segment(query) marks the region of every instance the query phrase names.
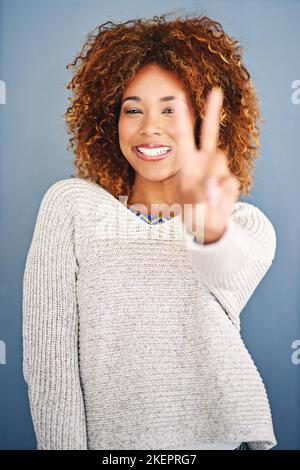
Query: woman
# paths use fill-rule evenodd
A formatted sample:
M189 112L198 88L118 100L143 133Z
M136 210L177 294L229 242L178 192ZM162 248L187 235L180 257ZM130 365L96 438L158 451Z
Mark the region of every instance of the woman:
M239 43L227 35L219 23L206 17L168 19L163 15L154 19L102 24L95 35L91 34L72 65L82 61L67 86L74 94L65 116L75 154L76 176L56 182L46 192L41 203L24 273L24 377L28 385L30 406L39 449L269 449L276 445L269 402L262 379L240 335L240 313L271 265L275 255L276 237L272 224L263 212L253 205L238 201L240 193L249 194L252 184L252 171L259 144L257 121L259 114L256 96L248 71L242 63Z

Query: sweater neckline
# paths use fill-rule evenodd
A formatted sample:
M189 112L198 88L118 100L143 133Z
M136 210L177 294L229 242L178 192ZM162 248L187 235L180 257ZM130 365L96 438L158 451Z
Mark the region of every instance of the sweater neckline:
M163 226L164 227L168 226L168 227L172 224L178 221L180 217L180 214L178 214L168 220L165 220L161 223L153 224L149 223L149 224L136 215L127 205L128 196L121 196L121 200L116 198L116 197L109 192L103 188L102 188L115 202L115 204L122 207L127 213L131 217L137 222L135 223L142 224L142 225L146 229L157 230L161 230Z
M168 226L169 227L172 223L173 221L175 224L175 221L179 220L180 214L175 215L171 218L160 223L155 224L147 223L139 217L134 212L134 211L130 209L127 205L128 196L124 196L123 199L123 203L118 200L116 201L122 206L123 206L126 211L139 223L143 224L146 228L150 228L152 230L158 229L161 230L163 226L164 227Z
M170 227L171 226L179 221L180 222L181 215L179 214L175 215L174 217L157 224L150 224L146 223L131 210L127 206L128 195L122 196L118 199L111 193L102 186L95 182L90 180L86 180L94 186L101 191L103 191L107 196L109 198L113 201L116 207L120 207L130 216L135 223L140 224L146 230L159 230L159 231L166 227Z

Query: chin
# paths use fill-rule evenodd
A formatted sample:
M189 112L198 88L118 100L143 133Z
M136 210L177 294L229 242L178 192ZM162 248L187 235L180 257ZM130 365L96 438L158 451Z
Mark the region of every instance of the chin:
M177 173L178 172L174 169L166 169L164 170L154 169L155 168L151 169L140 171L137 169L134 170L144 179L153 182L158 182L163 181L171 177Z

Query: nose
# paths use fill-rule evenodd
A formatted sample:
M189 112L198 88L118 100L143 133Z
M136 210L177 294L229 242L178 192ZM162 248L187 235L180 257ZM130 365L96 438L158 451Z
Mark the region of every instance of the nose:
M143 135L151 135L156 134L160 135L162 132L161 126L157 118L158 117L145 117L142 123L140 128L139 133Z

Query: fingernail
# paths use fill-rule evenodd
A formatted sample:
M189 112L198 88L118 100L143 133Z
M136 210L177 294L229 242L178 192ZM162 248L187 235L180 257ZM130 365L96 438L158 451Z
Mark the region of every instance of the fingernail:
M215 87L214 89L217 96L218 105L219 104L221 104L223 99L223 93L221 88L219 87Z

